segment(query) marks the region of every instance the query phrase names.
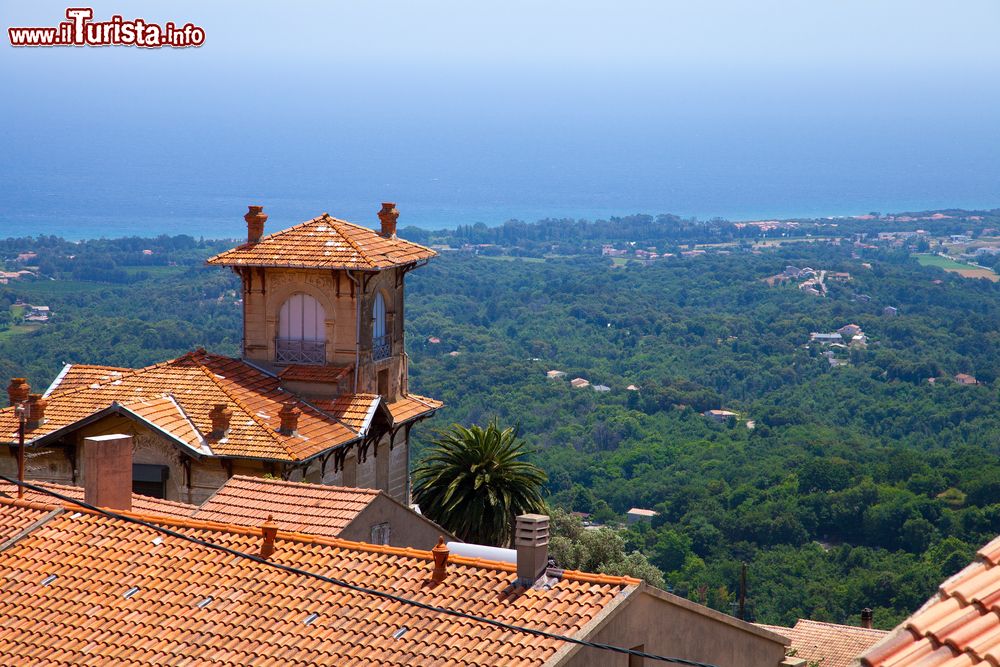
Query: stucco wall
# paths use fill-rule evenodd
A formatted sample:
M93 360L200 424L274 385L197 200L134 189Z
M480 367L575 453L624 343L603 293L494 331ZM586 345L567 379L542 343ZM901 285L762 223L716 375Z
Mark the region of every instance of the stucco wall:
M360 298L360 337L357 325L358 304L355 299L357 289L344 271L270 269L249 269L244 272L244 345L247 358L265 365L273 365L275 355L275 343L281 306L293 294L304 293L316 298L322 305L326 315L327 363L340 366L354 365L356 355L356 340L360 338L360 354L358 392L377 393L379 371L388 370L388 400L396 401L403 381L401 375L404 370L401 355L403 348L403 295L402 278L394 268L368 277ZM376 292L381 292L385 301L387 331L392 337L392 357L374 362L371 357L372 341L372 307Z
M785 647L777 641L766 638L759 632L738 627L740 621L703 607L697 612L695 604L661 592L654 594L640 590L615 613L609 615L609 620L587 639L592 641L632 648L640 647L647 652L712 664L721 667L777 667L784 659ZM580 667L625 667L644 663L634 661L630 664L628 655L618 655L590 648L581 648L558 664ZM650 665L661 663L645 662Z
M444 536L446 540L453 539L449 534L436 525L386 497L380 495L364 510L355 519L340 535L345 539L366 542L371 542L371 528L377 524L388 523L390 527L390 545L403 547L408 546L420 549L430 549L436 545L439 536Z

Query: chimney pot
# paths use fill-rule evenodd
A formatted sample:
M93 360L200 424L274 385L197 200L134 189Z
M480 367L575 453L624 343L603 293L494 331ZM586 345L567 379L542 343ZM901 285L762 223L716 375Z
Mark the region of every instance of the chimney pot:
M861 615L861 626L864 628L871 629L873 626L873 611L867 607L862 610Z
M248 207L248 212L244 217L247 224L247 235L248 243L255 244L259 242L263 234L264 225L268 218L268 215L263 213L263 206L254 206L252 205Z
M43 398L41 394L29 394L27 401L27 412L26 419L28 428L35 428L44 422L44 416L47 400Z
M122 434L113 434L85 438L83 448L83 464L85 495L85 501L95 506L127 511L131 510L132 494L132 437Z
M295 433L300 412L291 402L283 404L278 414L280 419L280 423L279 432L284 435L291 435Z
M267 559L273 554L275 547L275 540L278 527L273 521L273 515L269 514L267 519L261 527L263 541L261 545L260 554L261 557Z
M530 587L545 570L548 564L549 522L549 516L537 514L526 514L516 517L515 536L515 546L517 557L517 576L519 585Z
M9 405L14 406L27 400L30 393L30 386L26 379L22 377L12 378L7 388L9 399Z
M439 540L437 544L432 550L432 554L434 562L434 567L432 577L435 581L442 581L446 574L446 568L450 553L445 543L443 536L439 536Z
M221 403L215 405L209 413L209 417L211 420L212 427L211 438L214 440L221 440L229 429L232 415L232 411L226 405Z
M392 202L383 202L382 207L378 214L381 224L381 236L388 238L395 238L397 221L399 216L399 211L395 208L396 204Z

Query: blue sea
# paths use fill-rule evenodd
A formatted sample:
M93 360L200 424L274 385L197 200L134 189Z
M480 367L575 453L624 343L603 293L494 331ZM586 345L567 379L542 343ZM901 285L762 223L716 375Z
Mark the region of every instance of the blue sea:
M111 95L110 81L81 82L66 75L56 95L27 75L13 83L22 97L6 101L0 130L0 237L50 234L72 239L179 233L208 238L241 238L247 204L261 204L270 217L267 229L279 229L325 212L375 227L381 201L396 201L401 224L433 228L547 218L602 218L639 213L750 220L802 216L834 216L950 208L1000 208L1000 123L996 123L997 88L972 87L968 81L940 81L924 92L919 82L748 81L685 82L683 86L649 80L588 82L547 75L528 82L485 77L431 83L417 76L394 82L387 93L379 82L342 78L312 101L304 84L271 75L263 88L237 78L186 91L187 80L174 82L188 97L161 88L175 68L163 66L159 88L124 97Z

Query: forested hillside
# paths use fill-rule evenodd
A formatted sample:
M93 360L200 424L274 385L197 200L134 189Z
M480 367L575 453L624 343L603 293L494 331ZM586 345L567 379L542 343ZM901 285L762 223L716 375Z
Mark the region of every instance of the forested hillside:
M864 606L873 607L877 626L888 627L914 610L945 577L969 561L977 547L1000 532L1000 285L922 266L904 250L858 249L848 243L797 243L770 250L671 258L646 265L614 263L595 254L527 260L447 253L409 275L406 319L412 390L445 400L446 409L414 431L418 447L451 422L518 424L548 476L549 502L602 523L622 522L629 507L655 509L660 515L627 531L629 546L647 553L675 592L731 612L741 561L748 562L751 610L760 622L791 624L798 616L853 623ZM240 332L235 277L225 271L200 267L200 261L224 245L185 240L76 248L76 255L105 252L118 273L90 275L64 263L67 248L52 240L50 277L0 286L3 310L17 298L49 304L53 320L35 333L0 336L0 374L27 374L34 386L45 386L64 361L135 365L157 362L201 345L220 353L237 354ZM825 298L763 281L789 265L850 273L850 281L828 281ZM809 342L810 332L830 332L852 322L864 329L868 344L835 351ZM739 414L718 424L699 413L718 407ZM576 376L611 388L604 393L568 386ZM965 386L952 379L957 373L973 374L980 384ZM565 381L545 378L551 368L567 372ZM171 257L155 265L143 249ZM12 252L30 244L7 241L3 251ZM885 306L899 308L897 317L884 315Z

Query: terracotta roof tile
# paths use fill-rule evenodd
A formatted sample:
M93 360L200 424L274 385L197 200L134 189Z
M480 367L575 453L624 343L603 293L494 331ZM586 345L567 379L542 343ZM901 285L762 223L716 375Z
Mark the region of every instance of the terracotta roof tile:
M322 382L338 382L353 370L352 366L341 367L325 365L289 365L277 374L281 380L289 381Z
M280 529L336 538L379 494L377 490L328 486L240 476L233 476L193 514L194 519L248 526L260 526L270 514Z
M760 625L764 628L791 639L790 649L794 650L795 657L804 659L808 662L816 662L824 667L847 667L861 654L884 638L888 631L799 619L793 628Z
M13 664L105 664L128 660L130 664L297 665L324 664L379 665L542 665L562 644L554 640L522 635L469 620L417 608L231 556L121 520L84 512L61 512L0 553L0 628L0 652ZM444 580L433 583L431 552L371 545L279 531L271 560L434 605L573 636L614 601L637 590L638 580L567 572L550 587L517 588L513 565L451 557ZM259 552L262 531L191 520L155 518L155 523L250 554ZM0 498L0 527L37 520L38 512Z
M63 390L61 383L48 397L44 423L26 433L29 443L45 438L64 428L73 426L101 411L127 412L150 423L182 444L204 454L290 461L301 460L356 439L360 436L336 419L304 402L281 388L279 380L237 359L215 355L200 350L169 361L144 368L122 372L116 369L103 377L86 373L91 384L78 384L71 368L63 379L72 378L72 388ZM203 437L212 430L209 412L218 403L225 403L232 412L229 431L221 440L209 442ZM293 402L300 411L297 432L291 435L280 434L278 412L284 402ZM0 410L0 442L15 442L18 423L12 407Z
M440 408L445 404L441 401L412 394L408 394L401 397L396 401L388 405L389 410L392 415L394 424L399 424L431 413Z
M367 426L370 417L376 408L380 397L374 394L348 394L332 400L321 400L313 401L313 404L328 413L354 430L359 431Z
M0 512L0 542L4 542L15 537L51 512L52 506L32 502L28 498L26 502L12 503L2 508Z
M207 260L207 264L231 266L350 269L376 271L428 259L436 255L433 250L398 238L386 238L369 228L334 218L325 213L318 217L265 237L255 244L248 243L219 254Z
M178 518L189 518L198 510L198 506L132 493L132 505L133 511L149 514ZM78 500L84 500L85 492L82 487L31 480L32 484L50 489L63 495ZM49 495L26 489L24 494L25 500L50 507L58 507L62 505L62 501ZM0 493L12 498L17 498L17 487L7 482L0 480Z
M46 397L56 389L63 391L89 385L95 382L103 382L113 375L130 372L134 369L108 366L80 364L66 364L45 393Z
M997 557L1000 553L1000 537L985 546L978 552L976 560L941 585L937 594L920 609L896 628L888 638L863 656L861 663L867 667L952 667L1000 664L1000 610L995 606L1000 599L1000 567L997 563Z

